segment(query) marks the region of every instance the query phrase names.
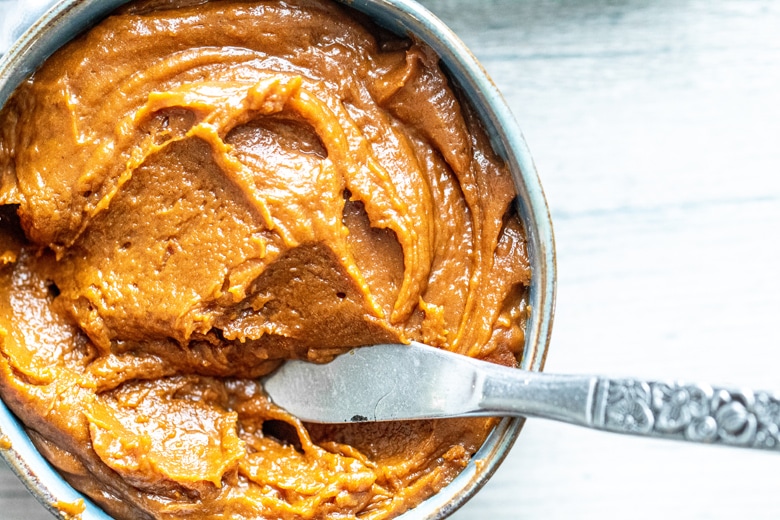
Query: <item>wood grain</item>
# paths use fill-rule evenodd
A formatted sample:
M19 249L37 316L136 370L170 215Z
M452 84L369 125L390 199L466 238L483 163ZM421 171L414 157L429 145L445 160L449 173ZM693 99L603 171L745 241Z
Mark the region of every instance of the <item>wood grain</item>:
M505 95L523 129L545 187L555 223L559 265L558 305L547 371L689 379L778 390L780 291L778 231L780 212L780 4L765 0L695 0L644 2L636 0L530 1L425 0L425 4L455 30L478 56ZM604 518L775 519L780 513L778 455L624 437L538 420L529 422L504 464L481 492L452 517L457 520L572 519ZM0 518L44 519L48 517L4 466L0 472Z

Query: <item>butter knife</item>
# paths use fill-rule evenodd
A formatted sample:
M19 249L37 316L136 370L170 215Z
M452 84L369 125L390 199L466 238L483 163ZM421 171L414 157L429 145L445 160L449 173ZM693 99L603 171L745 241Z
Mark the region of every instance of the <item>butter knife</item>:
M605 431L695 442L754 448L780 450L780 401L775 393L742 389L729 389L698 383L655 381L587 375L559 375L526 371L497 365L413 342L409 345L387 344L353 349L324 365L295 360L288 361L263 381L264 388L273 402L305 422L340 423L407 420L483 416L518 416L546 418Z

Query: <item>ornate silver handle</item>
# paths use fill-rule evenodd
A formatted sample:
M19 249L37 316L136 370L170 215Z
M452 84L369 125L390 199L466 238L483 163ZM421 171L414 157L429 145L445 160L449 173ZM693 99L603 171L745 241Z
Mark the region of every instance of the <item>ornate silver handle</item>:
M763 449L780 450L780 400L777 395L767 392L741 389L735 390L701 384L654 382L625 378L617 379L593 376L567 376L533 373L519 379L506 371L506 378L494 373L486 379L481 389L482 398L480 414L487 414L489 409L508 414L550 418L597 429L613 432L696 442Z
M593 411L593 427L614 432L655 436L689 441L768 449L780 450L780 399L766 392L755 392L748 390L732 390L699 384L648 382L631 379L607 379L599 378L594 390Z

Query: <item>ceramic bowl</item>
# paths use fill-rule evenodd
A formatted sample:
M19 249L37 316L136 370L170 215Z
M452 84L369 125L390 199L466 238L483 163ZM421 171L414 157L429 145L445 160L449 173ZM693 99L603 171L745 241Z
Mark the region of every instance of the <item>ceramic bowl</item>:
M411 35L425 42L439 54L444 68L463 95L478 112L496 150L506 161L512 173L518 194L518 210L526 227L532 271L529 301L531 309L521 367L530 370L541 370L546 356L553 317L555 294L555 257L552 224L540 182L523 136L501 94L476 59L457 36L424 7L410 0L343 0L346 4L370 16L379 24L401 35ZM0 60L0 106L4 104L15 88L59 47L97 22L127 0L63 0L52 7L20 36ZM29 490L49 511L58 516L62 504L84 500L86 507L80 518L84 520L109 520L108 516L86 497L74 489L52 468L33 446L24 428L6 406L0 402L0 432L6 447L0 453ZM497 426L463 472L438 493L400 517L404 520L442 519L454 512L485 484L507 454L521 430L524 419L504 419Z

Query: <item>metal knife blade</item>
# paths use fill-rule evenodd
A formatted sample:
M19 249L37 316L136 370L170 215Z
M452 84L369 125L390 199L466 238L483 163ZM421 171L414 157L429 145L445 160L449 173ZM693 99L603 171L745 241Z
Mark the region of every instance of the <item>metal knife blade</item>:
M485 363L418 343L408 345L388 344L357 348L339 356L329 363L319 364L295 360L288 361L263 381L264 388L274 403L306 422L333 423L435 418L479 414L479 390L483 376L480 365Z

